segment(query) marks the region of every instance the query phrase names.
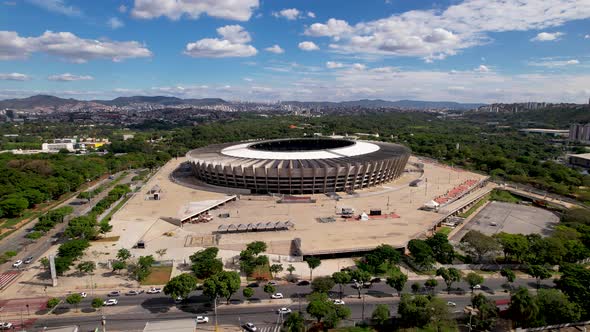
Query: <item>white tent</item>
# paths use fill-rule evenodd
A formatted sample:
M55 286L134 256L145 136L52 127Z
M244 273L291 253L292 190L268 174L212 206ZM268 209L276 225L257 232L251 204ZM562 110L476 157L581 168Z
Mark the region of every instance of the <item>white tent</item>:
M360 220L363 221L367 221L369 220L369 216L364 212L360 215Z
M430 201L424 204L425 207L430 209L434 209L438 207L440 204L436 202L433 200Z

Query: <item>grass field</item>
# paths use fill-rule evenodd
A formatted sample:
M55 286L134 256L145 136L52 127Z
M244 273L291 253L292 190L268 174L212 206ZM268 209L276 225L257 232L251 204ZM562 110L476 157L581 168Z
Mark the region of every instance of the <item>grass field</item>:
M156 267L152 267L149 276L139 284L143 285L164 285L170 280L170 276L172 271L172 266L158 266Z
M453 230L449 227L445 226L442 227L437 230L437 233L441 233L441 234L445 235L449 236L447 235Z

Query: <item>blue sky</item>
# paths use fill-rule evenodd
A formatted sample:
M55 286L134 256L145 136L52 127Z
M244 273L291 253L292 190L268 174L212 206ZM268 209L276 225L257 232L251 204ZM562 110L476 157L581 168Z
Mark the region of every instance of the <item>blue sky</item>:
M339 1L331 0L105 0L98 1L66 0L0 0L0 98L22 97L40 93L83 99L110 98L125 95L168 95L190 98L219 97L231 100L273 101L280 100L350 100L363 98L441 100L469 102L562 101L584 103L590 96L590 2L586 0L468 0L464 1L388 0Z

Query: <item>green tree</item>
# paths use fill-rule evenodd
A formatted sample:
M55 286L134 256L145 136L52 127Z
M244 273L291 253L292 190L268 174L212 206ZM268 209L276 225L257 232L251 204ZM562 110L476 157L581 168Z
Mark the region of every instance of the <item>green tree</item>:
M482 276L474 272L469 272L464 278L464 279L469 285L473 294L474 290L474 288L476 285L480 285L483 283L484 279Z
M459 282L461 279L461 272L455 268L451 268L447 269L447 268L442 267L436 270L436 276L438 276L442 277L447 287L448 294L450 292L453 283L455 282Z
M590 286L590 271L585 266L578 264L565 264L560 267L561 277L555 281L558 289L568 296L571 301L577 304L582 308L583 318L586 319L590 316Z
M350 283L351 279L351 277L349 273L342 271L338 272L334 272L332 275L332 279L333 279L335 283L339 285L339 291L340 299L342 299L343 293L343 286L346 284Z
M197 277L201 279L205 279L223 270L223 264L221 260L217 258L218 248L212 247L199 251L189 257L192 263L192 270Z
M127 266L127 264L123 261L122 261L116 260L118 261L113 261L111 264L112 270L113 272L117 272L122 270L126 268Z
M391 315L388 305L384 304L378 304L373 311L371 316L373 321L378 325L382 326L383 325L390 319Z
M539 290L541 280L543 280L552 277L551 273L548 269L543 266L539 265L530 265L527 269L527 274L528 274L532 277L536 278L537 283L537 287Z
M435 296L430 297L422 295L416 295L402 294L398 308L398 314L401 324L406 327L423 327L431 323L438 325L450 321L447 304Z
M419 282L414 282L413 284L412 282L411 289L414 294L416 294L421 288L421 286Z
M162 259L163 256L166 255L167 251L167 248L163 248L156 250L156 252L157 256L158 254L159 259Z
M328 298L327 294L323 293L313 293L308 296L308 304L306 308L307 313L316 319L318 323L325 319L325 323L331 327L336 326L339 321L350 316L350 311L347 307L343 306L336 305ZM341 310L341 308L347 309L349 310Z
M4 199L0 201L0 210L5 217L17 217L21 215L25 209L29 208L29 203L27 199L20 197L13 197Z
M382 274L386 272L390 267L398 263L401 256L398 250L389 245L384 244L380 245L370 253L365 255L357 264L359 268L369 272L372 274Z
M119 249L117 253L116 258L121 261L125 261L131 257L131 253L128 249L122 248L123 249Z
M55 307L60 303L60 299L56 298L52 298L48 300L46 305L47 307L47 308L51 309Z
M270 284L266 284L263 289L264 292L268 294L270 296L276 292L276 288L275 286Z
M78 309L78 305L82 300L82 296L78 293L74 293L69 295L66 297L66 302L71 305L74 305L76 309L76 313Z
M94 298L91 304L92 308L96 309L96 310L101 308L103 305L103 300L100 298Z
M529 249L529 242L525 235L519 234L510 234L502 232L493 236L498 240L501 245L505 260L509 257L514 257L520 263L528 253Z
M421 269L426 270L431 269L435 261L434 256L432 249L425 241L417 239L411 239L408 244L408 248L410 251L414 261Z
M100 234L105 234L111 231L113 227L109 224L109 220L102 220L98 225L99 230Z
M500 250L500 246L498 242L492 237L486 235L478 231L471 230L461 239L462 249L476 259L476 261L481 262L485 256L486 256Z
M95 271L96 267L95 263L92 261L84 261L86 262L82 262L77 265L78 270L82 273L86 273L89 274Z
M281 264L272 264L269 269L272 274L273 274L273 278L277 279L276 278L277 273L279 273L283 271L283 265Z
M304 332L305 330L305 320L303 316L298 312L293 312L286 318L283 324L283 332Z
M453 261L455 255L453 247L448 240L447 235L440 233L436 233L435 235L429 238L424 242L431 247L434 257L437 261L443 264L451 264Z
M513 321L519 326L523 326L532 321L537 317L539 310L538 306L534 298L530 295L529 290L523 287L519 287L516 292L511 295L511 300L510 305L508 310L508 314Z
M311 288L313 292L318 292L327 293L335 286L335 282L334 281L331 277L327 276L325 277L317 277L313 280L311 284Z
M149 256L140 256L138 260L138 262L133 272L133 274L138 281L142 281L146 279L149 274L150 274L152 265L156 262L152 255L147 255Z
M357 290L359 300L361 297L361 291L364 283L369 282L371 279L371 275L369 272L358 269L350 271L350 275L352 279L356 280L356 282L355 286Z
M294 266L291 264L289 264L286 270L288 271L290 276L292 276L293 272L296 270Z
M307 257L306 256L305 260L310 270L310 280L312 280L313 270L321 265L321 261L319 258L311 256Z
M387 285L397 290L399 296L401 296L401 293L408 279L408 276L402 272L399 268L394 268L396 269L391 269L388 276L386 280Z
M243 289L243 296L245 297L249 300L254 294L254 290L252 289L253 288L247 287Z
M501 275L506 278L507 282L510 284L510 288L512 288L512 283L515 281L516 277L515 273L510 269L508 268L503 268L500 272Z
M203 288L203 294L204 294L214 299L221 297L225 298L228 305L232 296L239 290L240 286L240 277L238 273L233 271L222 271L218 273L211 276L204 281Z
M437 280L433 278L430 278L425 281L424 286L428 288L434 295L435 291L435 289L438 284L438 282Z
M472 326L479 330L486 331L490 331L494 327L496 319L498 316L498 309L494 302L486 297L480 293L473 296L471 300L473 308L477 308L477 314L473 317Z
M567 296L557 289L539 289L535 298L539 311L535 324L535 326L541 326L554 325L579 321L582 314L581 309L579 305L570 301Z
M69 221L68 225L64 231L64 236L71 238L79 238L84 239L91 240L96 238L98 234L97 223L95 216L91 215L87 215L74 218Z
M197 285L197 281L195 277L187 273L183 273L169 280L163 289L164 293L170 296L174 299L180 297L186 299L191 292L196 289Z
M254 241L256 242L252 242L247 245L247 250L251 251L253 255L258 255L266 251L267 250L267 246L265 242L261 241Z

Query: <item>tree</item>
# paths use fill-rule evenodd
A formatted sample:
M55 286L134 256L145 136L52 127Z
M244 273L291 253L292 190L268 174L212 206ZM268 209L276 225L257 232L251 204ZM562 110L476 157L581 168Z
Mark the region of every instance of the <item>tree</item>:
M256 241L248 244L246 249L240 252L240 268L246 275L250 276L255 271L257 267L265 266L269 264L268 256L263 255L259 255L267 249L266 243L260 241Z
M359 300L361 297L361 290L363 286L363 284L370 281L371 279L371 275L369 272L358 269L355 270L351 271L350 270L350 274L351 278L355 280L355 287L357 290Z
M97 223L95 216L91 215L87 215L74 218L70 220L67 227L64 231L64 236L71 238L78 238L90 240L96 238L98 234Z
M532 277L536 278L537 284L537 289L539 289L541 280L543 280L551 277L552 275L550 271L546 268L544 266L538 265L530 265L527 270L527 274L528 274Z
M122 261L116 260L118 261L113 261L111 264L112 270L113 272L117 272L126 268L127 264L123 261Z
M535 298L539 311L534 327L535 326L543 326L574 322L580 321L581 315L581 309L579 305L570 301L567 296L557 289L539 289Z
M103 300L100 298L94 298L91 304L92 308L96 309L100 309L103 305Z
M430 278L425 281L424 286L427 287L434 295L434 291L436 287L438 284L437 280L433 278Z
M344 306L334 304L325 293L313 293L308 296L308 304L306 308L307 313L316 319L319 324L324 318L324 326L330 328L336 326L340 320L344 319L350 316L351 313L349 308Z
M371 317L372 317L373 322L374 320L378 325L382 325L390 319L391 315L389 308L386 304L378 304L372 313Z
M350 274L346 272L341 271L339 272L335 272L332 274L332 278L335 283L339 285L339 289L340 299L342 299L343 293L343 285L350 283L351 279L351 278Z
M389 275L386 280L387 285L397 290L399 296L401 296L401 293L408 279L407 275L402 272L399 268L398 268L390 270Z
M590 286L590 271L585 266L578 264L565 264L560 267L561 277L555 281L558 289L568 296L569 299L580 306L585 317L590 316Z
M435 296L416 295L402 294L398 308L399 319L403 326L410 327L423 327L430 323L438 325L444 322L449 322L448 306L444 302Z
M252 289L253 288L247 287L243 289L243 296L245 297L249 300L254 294L254 290Z
M270 284L266 284L263 289L264 292L270 295L274 294L276 292L276 288L275 286Z
M138 260L138 262L133 272L133 274L139 282L145 280L150 273L151 266L155 263L155 260L152 255L147 255L149 256L140 256Z
M204 281L203 288L203 294L204 294L214 299L221 297L225 298L227 303L229 304L231 297L239 290L241 281L238 273L234 271L222 271L211 276Z
M305 259L305 260L310 270L310 280L314 279L312 278L313 270L321 265L321 261L319 258L311 256L310 256L306 258Z
M471 255L476 257L476 261L481 262L485 256L500 250L500 246L498 242L492 237L486 235L478 231L471 230L461 239L462 249Z
M267 246L265 242L261 241L256 241L248 244L246 250L249 250L255 256L260 254L266 251L267 250Z
M516 277L515 273L510 269L508 268L503 268L500 272L501 275L506 278L507 282L509 283L511 288L512 288L512 283L515 281Z
M427 270L431 268L435 262L434 255L432 249L425 241L417 239L411 239L408 244L408 248L410 251L415 263L423 270Z
M419 282L414 282L413 284L412 282L411 289L414 294L415 294L420 290L421 286Z
M501 245L505 260L509 257L514 257L519 263L526 256L529 250L529 242L526 236L519 234L510 234L502 232L493 236L498 240Z
M159 249L155 251L159 258L160 259L162 259L163 256L166 255L167 251L167 248L163 248Z
M188 297L191 292L196 289L197 285L197 281L195 277L187 273L183 273L169 280L163 289L164 293L170 296L174 299L179 297L184 299Z
M471 290L473 294L474 288L476 285L480 285L483 283L484 279L482 276L474 272L469 272L464 278L464 279L469 285L471 289Z
M197 277L201 279L205 279L223 270L223 264L221 260L217 258L218 248L214 247L211 247L206 249L199 251L190 256L190 259L192 263L192 270Z
M69 295L66 297L66 302L71 305L73 305L76 307L76 311L77 313L78 305L82 300L82 296L78 293L74 293Z
M60 299L56 298L52 298L48 300L46 305L47 307L47 308L51 309L55 307L60 303Z
M86 262L79 263L77 267L80 272L82 273L86 273L88 274L94 272L94 271L96 267L95 263L92 261L84 261Z
M272 264L269 269L272 274L273 274L273 278L277 279L276 278L276 274L282 272L283 270L283 265L281 264Z
M128 249L122 248L123 249L119 249L116 256L118 260L123 261L125 261L131 257L131 253Z
M519 287L516 292L511 295L511 299L509 307L508 312L509 317L518 325L526 325L526 323L534 320L537 315L539 311L538 305L527 289L523 287Z
M103 220L98 224L99 230L99 231L101 234L105 234L111 231L113 227L109 224L109 220Z
M289 272L289 276L291 277L293 272L296 270L294 266L291 264L289 264L286 270Z
M305 330L305 320L303 316L298 312L293 312L286 318L283 324L284 330L281 331L288 332L304 332Z
M73 263L73 258L69 257L65 257L59 256L54 258L56 259L54 260L56 272L58 275L62 275L67 271L71 268L70 267Z
M439 262L443 264L451 264L453 261L455 255L453 247L448 240L447 235L440 233L436 233L435 235L429 238L425 241L431 248L435 259Z
M370 253L365 255L362 260L357 263L358 267L373 274L380 274L384 273L392 266L398 263L401 256L398 250L389 245L384 244L380 245Z
M317 292L327 293L335 286L335 282L334 281L331 277L327 276L325 277L317 277L312 281L311 286L312 291Z
M17 197L13 197L7 198L1 201L0 202L0 209L5 217L17 217L21 215L23 211L29 207L29 201L23 197L19 196Z
M473 296L471 301L473 308L477 308L477 313L470 325L478 330L487 331L491 331L495 324L495 321L498 315L498 309L494 302L489 299L480 293Z
M455 268L451 268L447 269L443 267L440 267L436 272L436 276L438 276L442 277L447 287L447 290L449 294L451 289L453 283L455 282L459 282L461 279L461 272Z

